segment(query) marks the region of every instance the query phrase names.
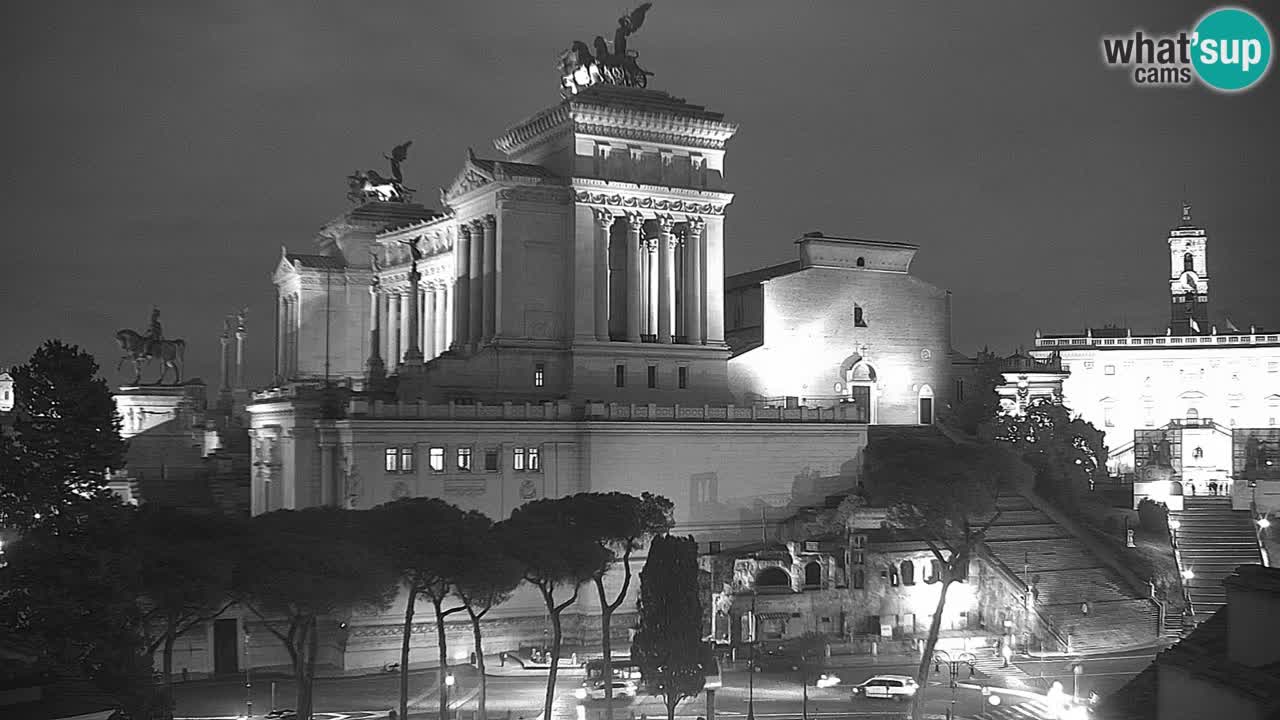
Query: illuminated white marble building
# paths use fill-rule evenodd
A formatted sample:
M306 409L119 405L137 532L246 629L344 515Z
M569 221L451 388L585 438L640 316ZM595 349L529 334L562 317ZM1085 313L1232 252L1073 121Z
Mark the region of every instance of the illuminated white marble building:
M1156 487L1146 487L1140 476L1134 492L1137 498L1190 492L1189 482L1203 495L1210 480L1230 483L1238 506L1246 507L1256 498L1259 505L1280 507L1280 481L1267 481L1254 488L1241 479L1247 459L1244 450L1252 437L1267 452L1280 421L1280 334L1252 327L1245 331L1228 324L1210 324L1206 229L1193 225L1189 206L1185 206L1181 224L1169 232L1168 240L1171 314L1168 328L1162 333L1137 333L1125 328L1108 327L1066 334L1037 334L1032 355L1045 360L1056 353L1067 376L1061 382L1062 398L1067 405L1106 433L1110 450L1109 469L1114 473L1131 473L1150 462L1162 439L1174 456L1166 459L1176 474L1174 484L1162 481Z

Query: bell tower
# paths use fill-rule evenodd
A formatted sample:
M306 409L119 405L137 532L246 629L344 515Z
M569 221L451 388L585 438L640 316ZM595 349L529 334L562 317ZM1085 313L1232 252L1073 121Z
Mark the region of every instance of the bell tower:
M1196 335L1209 333L1211 328L1208 318L1209 282L1206 251L1207 237L1205 229L1192 224L1191 207L1190 203L1183 203L1180 225L1171 230L1168 239L1170 254L1170 281L1171 303L1170 328L1173 335Z

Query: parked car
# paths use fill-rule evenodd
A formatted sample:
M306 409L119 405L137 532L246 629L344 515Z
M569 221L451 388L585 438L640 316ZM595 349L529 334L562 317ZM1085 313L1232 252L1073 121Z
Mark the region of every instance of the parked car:
M606 696L606 682L602 680L591 683L589 686L581 687L576 691L576 695L579 699L590 700L604 700ZM614 679L612 683L613 698L636 698L638 691L638 687L634 681L628 680Z
M852 688L852 698L858 697L892 699L898 701L906 701L916 694L918 687L916 680L910 676L898 675L877 675Z
M267 720L296 720L296 712L291 709L281 709L268 712L264 717Z

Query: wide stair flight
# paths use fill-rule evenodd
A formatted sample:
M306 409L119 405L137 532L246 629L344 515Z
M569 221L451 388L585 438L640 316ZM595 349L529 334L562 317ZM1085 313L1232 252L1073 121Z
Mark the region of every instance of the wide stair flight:
M1223 496L1184 496L1184 510L1170 514L1171 522L1177 520L1176 538L1179 567L1184 574L1184 583L1197 623L1204 620L1226 604L1226 593L1222 581L1239 566L1246 564L1263 564L1256 529L1249 511L1233 511L1230 498ZM1188 570L1193 576L1186 580Z

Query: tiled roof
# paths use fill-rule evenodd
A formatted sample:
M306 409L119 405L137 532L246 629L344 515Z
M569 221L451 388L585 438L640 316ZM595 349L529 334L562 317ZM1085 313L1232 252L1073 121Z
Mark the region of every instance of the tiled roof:
M724 283L724 290L727 292L735 289L757 285L766 280L800 271L802 267L801 261L797 260L726 277Z
M342 269L346 267L346 262L342 257L338 256L315 255L311 254L289 253L286 256L290 262L299 263L304 267L323 269Z
M380 222L384 224L383 229L424 221L440 216L439 212L428 208L418 203L407 203L372 201L359 206L350 211L347 215L350 220L376 223Z

